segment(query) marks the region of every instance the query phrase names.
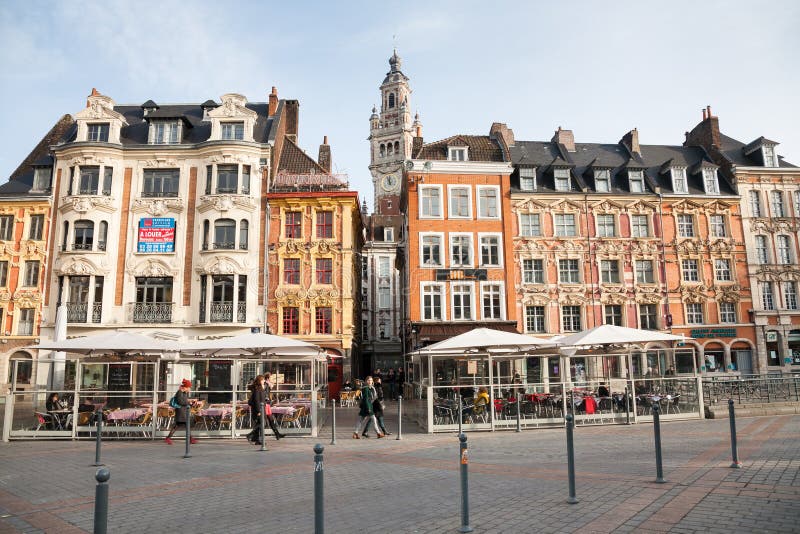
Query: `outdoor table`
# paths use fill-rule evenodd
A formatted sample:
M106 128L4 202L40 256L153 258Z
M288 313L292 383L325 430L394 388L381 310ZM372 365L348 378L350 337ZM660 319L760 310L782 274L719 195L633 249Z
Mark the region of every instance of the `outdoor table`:
M107 413L106 417L109 422L131 421L137 419L151 410L143 408L127 408L110 412Z
M51 410L46 412L51 415L56 425L58 430L63 430L65 425L65 421L68 415L72 413L72 409L61 409L57 410Z

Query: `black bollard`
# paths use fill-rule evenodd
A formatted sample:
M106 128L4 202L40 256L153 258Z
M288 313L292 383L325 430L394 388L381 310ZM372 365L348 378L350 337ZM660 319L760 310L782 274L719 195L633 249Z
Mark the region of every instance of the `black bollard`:
M573 433L574 425L574 418L572 414L566 414L566 432L567 448L568 472L569 496L567 502L570 504L575 504L580 501L576 498L575 477Z
M630 400L628 387L626 385L625 390L625 394L624 399L626 415L626 424L630 425Z
M323 461L323 455L324 447L320 444L316 444L313 449L315 453L314 460L315 464L314 473L314 505L315 527L315 534L324 534L324 489L323 484L324 480Z
M521 416L520 399L521 395L517 392L516 403L516 432L521 432Z
M467 436L461 432L459 435L460 447L460 469L461 491L461 526L459 531L463 533L472 532L473 528L469 524L469 501L468 478L468 465Z
M336 403L336 399L332 399L332 428L331 445L336 445L336 409L335 407Z
M661 441L660 424L660 407L657 401L652 405L654 429L656 459L657 477L655 481L657 483L663 483L667 482L663 476Z
M93 466L101 466L105 465L101 462L101 451L102 429L103 412L101 410L97 410L95 414L96 420L96 446L95 461Z
M396 440L402 440L402 394L398 398L398 431L397 435Z
M107 483L110 478L110 471L106 468L101 468L97 470L95 477L97 482L95 497L94 522L93 534L106 534L107 530L108 508L109 487Z
M732 459L731 468L741 468L742 465L738 458L738 452L736 428L735 418L734 401L730 398L728 402L729 408L729 415L730 429L731 441Z
M260 451L267 451L266 445L265 426L265 407L263 402L259 403L260 415L259 419L260 423L260 436L261 444Z
M191 436L191 421L192 417L191 408L188 404L186 407L182 407L177 409L186 409L187 413L185 427L185 453L183 457L185 459L191 458L190 450Z
M459 435L462 435L463 409L463 405L460 393L459 391L456 398L458 403L458 431Z

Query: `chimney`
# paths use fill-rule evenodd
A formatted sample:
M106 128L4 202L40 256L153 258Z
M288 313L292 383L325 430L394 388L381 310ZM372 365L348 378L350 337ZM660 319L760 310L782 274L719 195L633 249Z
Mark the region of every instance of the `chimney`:
M550 141L559 144L563 144L568 152L576 152L574 137L572 130L564 130L559 126L553 137Z
M719 121L718 117L712 115L711 106L707 106L702 110L703 116L703 120L688 133L684 146L702 146L710 153L717 149L721 146L720 136Z
M331 149L328 143L328 139L327 135L323 138L323 143L320 145L319 150L318 163L326 172L331 173Z
M415 136L412 140L412 145L411 158L414 159L419 152L423 146L423 138L421 135L421 131L418 131L419 135Z
M99 96L100 94L97 90L96 88L92 88L91 92L89 96L90 97L95 96ZM87 97L87 101L86 106L87 108L90 107L90 102Z
M702 120L705 121L707 117L707 113L706 108L703 108L702 111Z
M624 135L620 142L622 144L633 154L641 156L640 143L639 145L638 128L633 129Z
M285 135L297 144L298 136L299 110L299 100L285 100L285 116L286 122L285 131Z
M505 123L494 122L490 129L490 136L500 140L506 151L512 146L514 146L515 142L513 130L509 129ZM574 146L574 139L573 144Z
M273 86L268 98L268 117L272 117L275 113L277 109L278 103L278 96L276 87Z

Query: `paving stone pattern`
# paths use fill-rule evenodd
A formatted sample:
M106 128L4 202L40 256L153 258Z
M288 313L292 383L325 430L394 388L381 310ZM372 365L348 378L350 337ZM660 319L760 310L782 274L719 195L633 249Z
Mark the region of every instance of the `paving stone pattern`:
M652 425L579 427L575 432L578 505L568 505L564 429L469 434L470 518L476 533L641 532L800 532L800 416L741 418L738 423L742 469L731 469L728 423L725 419L662 423L665 484L656 484ZM457 532L460 525L459 449L456 434L422 435L405 420L403 439L351 439L355 410L339 409L337 445L330 445L330 428L318 439L294 438L268 442L268 453L243 441L203 440L192 448L192 459L183 459L183 442L168 447L163 441L115 441L103 444L103 460L111 470L109 532L313 532L313 444L325 444L325 524L328 533L380 532L419 533ZM92 532L94 485L94 442L29 441L0 444L0 532ZM386 424L396 427L390 414Z

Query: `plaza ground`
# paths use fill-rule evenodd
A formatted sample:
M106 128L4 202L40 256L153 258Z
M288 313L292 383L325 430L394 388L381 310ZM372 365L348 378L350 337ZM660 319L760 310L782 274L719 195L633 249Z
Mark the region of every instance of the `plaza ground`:
M728 420L704 420L662 423L665 484L656 484L652 425L579 427L575 433L578 505L567 505L567 477L564 429L469 434L469 457L471 524L477 532L800 532L800 416L739 418L739 448L743 469L731 469ZM169 447L162 441L114 441L104 444L103 460L111 470L109 532L313 532L313 444L324 444L326 531L332 533L373 532L431 533L459 531L459 444L455 434L420 435L415 428L404 428L403 438L352 440L355 410L338 411L337 445L330 445L330 427L318 438L269 439L267 453L243 441L203 440L192 448L192 459L183 459L183 441ZM89 441L31 441L0 444L0 532L92 532L94 485L94 443ZM397 420L390 416L387 423L394 432Z

